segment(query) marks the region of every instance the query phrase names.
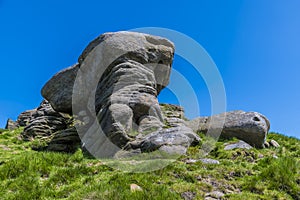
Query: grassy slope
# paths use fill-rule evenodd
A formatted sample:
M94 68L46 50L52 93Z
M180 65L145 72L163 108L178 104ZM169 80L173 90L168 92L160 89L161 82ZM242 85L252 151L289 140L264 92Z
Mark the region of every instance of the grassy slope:
M215 149L207 157L219 160L221 164L215 165L203 164L199 162L187 164L183 161L187 158L197 158L201 155L200 146L190 148L187 156L183 156L175 162L163 169L154 172L144 173L127 173L110 168L98 160L89 158L79 150L74 154L67 154L48 152L38 152L31 150L32 146L38 145L38 141L30 142L23 142L19 137L21 129L13 131L0 131L0 199L117 199L181 199L181 193L190 192L194 194L196 199L203 199L205 194L211 191L221 191L227 194L224 199L300 199L300 171L299 167L300 157L300 141L294 138L290 138L279 134L271 133L268 138L277 140L281 146L279 149L272 148L259 150L255 149L247 150L238 149L230 151L223 151L224 143L233 141L222 141L218 142ZM143 191L130 192L130 184L136 184L142 187Z

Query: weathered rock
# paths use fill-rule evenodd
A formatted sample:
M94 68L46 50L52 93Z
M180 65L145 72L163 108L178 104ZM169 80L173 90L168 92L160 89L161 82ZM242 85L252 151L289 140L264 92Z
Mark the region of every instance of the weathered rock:
M23 124L27 124L24 129L22 135L25 140L30 140L37 137L39 138L43 138L51 136L51 135L57 131L66 129L67 128L68 120L64 115L55 111L54 111L50 104L46 101L43 101L40 106L36 109L22 114L19 118L22 123L28 120L30 120L30 121Z
M270 147L270 143L266 141L265 140L264 146L265 148L269 148Z
M113 143L121 147L125 145L130 139L129 133L136 127L140 126L139 131L146 131L158 129L162 127L162 114L156 97L162 89L168 83L174 51L174 47L172 43L162 38L144 34L125 32L120 32L116 33L109 33L102 36L102 40L99 45L104 42L111 46L115 47L119 50L124 50L125 54L120 57L110 66L106 69L98 85L96 93L96 112L98 112L98 119L101 124L103 130ZM127 112L120 113L120 109L112 109L116 104ZM114 54L114 49L106 48L107 54ZM126 125L119 121L121 118L127 120ZM94 46L95 40L86 48L90 50L90 45ZM83 61L86 65L93 64ZM116 132L119 134L118 137L114 137ZM85 54L80 58L84 60ZM129 51L132 47L133 51ZM115 116L119 116L118 120Z
M185 153L187 147L198 142L200 138L184 125L184 120L181 119L183 115L183 108L172 105L173 110L168 112L164 118L157 97L161 90L168 84L174 52L174 47L173 43L163 38L146 34L131 32L104 33L89 44L78 59L79 63L58 73L46 83L42 90L42 94L50 103L56 112L74 113L72 105L80 105L87 101L89 105L75 111L82 128L79 130L87 130L91 127L93 122L90 112L95 112L102 130L110 141L119 148L124 148L130 152L146 152L154 150L162 150L168 152ZM80 138L87 138L84 144L88 148L90 142L94 142L91 147L96 151L95 147L107 142L103 139L98 139L94 137L100 129L93 126L94 136L86 134L89 131L80 131ZM74 87L77 88L77 84L83 83L84 91L73 90ZM78 73L88 75L83 79L78 78ZM79 96L79 100L74 100L74 91L75 91L75 97ZM156 143L160 138L164 141ZM96 82L94 81L93 77L97 77ZM115 148L117 152L122 152ZM92 107L89 106L92 101Z
M52 137L53 137L47 146L46 149L50 151L69 152L74 152L80 145L81 141L75 128L76 127L72 127L67 129L55 132Z
M32 118L33 118L35 113L36 113L36 109L32 109L34 110L30 110L22 112L18 117L17 121L15 121L19 124L18 125L23 127L28 125Z
M218 191L215 191L205 194L205 200L218 199L222 199L223 195L224 196L226 195L222 192Z
M230 150L238 148L241 149L249 149L254 148L247 143L241 140L240 141L232 144L226 144L224 148L224 150Z
M184 162L187 164L193 164L200 161L201 162L204 164L219 164L221 163L217 160L212 159L208 158L203 158L201 159L189 159Z
M233 111L221 114L210 117L203 117L197 118L191 121L186 122L186 125L196 131L207 133L210 129L210 133L219 132L221 133L221 137L226 138L233 138L235 137L246 142L252 146L259 148L263 148L266 137L270 127L270 124L267 118L261 114L256 112ZM214 124L209 122L213 121L217 122L225 118L225 122L223 128L224 129L220 129L219 124Z
M221 163L217 160L206 158L202 158L204 159L200 159L201 162L205 164L219 164Z
M271 139L269 143L270 145L271 146L272 146L276 148L279 148L280 146L277 141L276 141L272 139L272 141Z
M193 200L195 198L196 194L195 192L187 191L185 193L184 191L181 195L181 197L185 200Z
M76 64L72 66L61 71L52 77L45 85L42 89L41 92L42 96L49 101L49 102L54 109L54 110L58 112L62 112L71 114L72 112L72 100L73 88L77 73L79 68L79 64Z
M184 114L184 110L183 107L176 105L171 104L167 104L163 103L165 104L160 104L160 105L163 115L164 122L166 127L170 127L185 126Z
M199 136L195 134L192 130L186 127L182 126L180 127L175 127L167 129L163 129L145 136L142 140L140 147L142 151L142 152L146 152L158 150L166 152L170 154L185 154L187 149L190 145L194 145L199 143L200 139Z
M8 119L6 124L5 129L12 130L17 129L19 127L18 123L10 119Z

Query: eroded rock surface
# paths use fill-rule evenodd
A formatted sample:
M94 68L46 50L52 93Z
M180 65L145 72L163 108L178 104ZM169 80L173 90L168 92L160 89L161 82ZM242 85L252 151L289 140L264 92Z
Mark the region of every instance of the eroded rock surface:
M79 67L79 64L76 64L59 72L50 79L44 86L41 91L42 96L46 99L47 99L55 111L60 112L72 114L72 101L73 87Z
M18 123L10 119L8 119L6 124L5 129L12 130L17 129L19 127Z
M224 138L237 138L246 142L252 146L259 148L263 148L266 137L270 128L270 124L268 119L260 113L254 112L234 111L230 111L232 112L228 112L210 117L202 117L186 122L187 126L191 128L195 131L206 133L210 129L211 133L214 133L214 129L216 129L215 132L220 132L221 134L220 136ZM217 122L225 118L225 122L223 128L215 127L215 124L211 123L212 118Z
M60 130L63 130L67 128L69 118L61 113L56 112L47 101L43 101L39 107L37 109L25 112L25 113L21 114L19 118L22 124L26 125L22 134L25 140L30 140L37 137L38 138L45 138L50 136L54 133Z
M89 44L78 59L79 63L69 68L58 73L46 83L42 90L42 94L50 103L56 112L73 113L72 104L86 102L94 104L94 108L88 107L87 109L83 108L79 113L84 113L79 120L87 127L91 126L93 122L88 113L95 112L101 128L107 138L115 145L120 148L128 147L132 143L141 144L134 149L139 149L143 152L162 149L168 152L185 152L187 147L199 141L199 137L190 129L186 127L181 119L175 116L164 119L157 97L161 90L168 84L174 53L174 44L167 39L146 34L130 32L104 33ZM97 133L86 134L80 130L79 135L83 138L87 138L85 144L88 149L89 142L96 142L95 136ZM80 93L80 101L74 101L74 87L79 83L83 83L84 87L82 91L75 91L75 95ZM153 138L164 138L162 143L155 143ZM100 76L95 86L93 77L100 74ZM95 150L95 145L100 146L103 140L99 140L99 144L91 144ZM83 74L83 79L78 78L76 73ZM163 124L167 121L168 125ZM147 135L151 133L151 137ZM148 143L152 145L146 145Z

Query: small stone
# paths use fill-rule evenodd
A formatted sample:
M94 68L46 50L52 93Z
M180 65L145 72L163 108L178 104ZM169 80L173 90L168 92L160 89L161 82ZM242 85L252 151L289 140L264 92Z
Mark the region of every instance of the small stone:
M201 162L205 164L217 164L217 165L221 163L217 160L212 159L208 158L204 158L199 160L201 161Z
M144 190L138 185L136 184L131 184L130 187L131 192L142 191Z
M264 158L264 155L263 154L259 154L258 157L259 158Z
M279 148L280 146L277 141L276 141L272 139L273 140L270 140L269 144L270 142L270 146L272 146L276 148Z
M185 200L191 200L195 198L196 194L195 192L187 191L185 193L184 191L181 195L181 197Z
M185 160L185 163L188 164L193 164L199 161L200 160L193 159L192 159Z
M205 197L210 197L218 199L221 199L225 194L222 192L218 191L215 191L205 194Z
M252 146L245 142L241 140L238 142L233 144L229 144L225 146L224 150L230 150L238 148L243 149L249 149L253 148Z

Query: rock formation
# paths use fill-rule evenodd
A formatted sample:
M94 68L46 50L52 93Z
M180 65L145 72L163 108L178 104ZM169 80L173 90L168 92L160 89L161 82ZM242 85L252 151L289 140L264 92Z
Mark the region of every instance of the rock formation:
M72 103L73 88L77 71L85 72L81 65L88 67L94 64L94 59L90 62L86 58L90 57L102 59L99 63L106 62L106 57L101 55L102 52L97 52L97 46L104 45L104 54L108 57L115 54L119 51L123 52L104 69L96 88L95 95L95 111L101 128L110 141L118 147L122 149L123 147L138 149L142 152L154 151L158 149L176 153L184 153L187 147L199 141L199 137L190 129L181 123L180 127L168 128L164 127L164 121L161 109L158 102L157 97L161 90L168 84L174 52L174 45L166 39L145 34L128 32L117 32L104 34L92 41L83 52L79 59L79 63L58 73L46 83L42 90L42 94L50 103L54 109L58 112L72 113ZM95 68L104 68L100 64ZM92 80L88 79L83 81L88 82ZM90 98L89 95L82 95ZM155 142L162 139L159 143ZM87 109L85 113L90 112ZM95 69L100 71L103 69ZM174 136L177 140L173 140Z
M43 101L40 106L36 109L31 111L26 112L31 113L27 123L22 134L24 139L26 140L30 140L34 138L40 138L52 136L55 132L66 129L68 125L68 118L64 114L56 112L47 101Z
M18 123L10 119L8 119L6 124L5 129L12 130L13 130L19 127Z
M220 136L224 138L231 138L235 137L246 142L254 147L263 148L266 137L270 128L270 124L268 119L260 113L254 112L235 111L231 111L210 117L202 117L186 122L187 126L193 129L193 131L206 133L209 129L213 130L215 125L211 123L213 117L217 122L219 118L223 118L225 115L225 122Z
M57 73L46 83L41 92L45 99L38 108L21 113L16 122L9 121L7 128L24 127L23 138L29 140L36 138L45 138L49 141L46 150L73 152L82 141L82 147L90 151L107 151L109 156L121 157L159 150L171 154L184 154L189 146L198 144L201 138L194 132L208 132L208 130L220 130L220 128L210 122L226 117L224 128L221 132L221 136L227 138L236 137L255 147L262 148L270 126L269 121L261 114L253 112L234 111L210 117L202 117L188 122L184 117L184 111L182 107L168 104L159 105L157 97L161 90L168 85L174 53L174 44L167 39L146 34L129 32L104 33L89 44L78 59L78 63ZM115 148L107 149L109 143L113 144ZM83 87L78 87L81 83Z

